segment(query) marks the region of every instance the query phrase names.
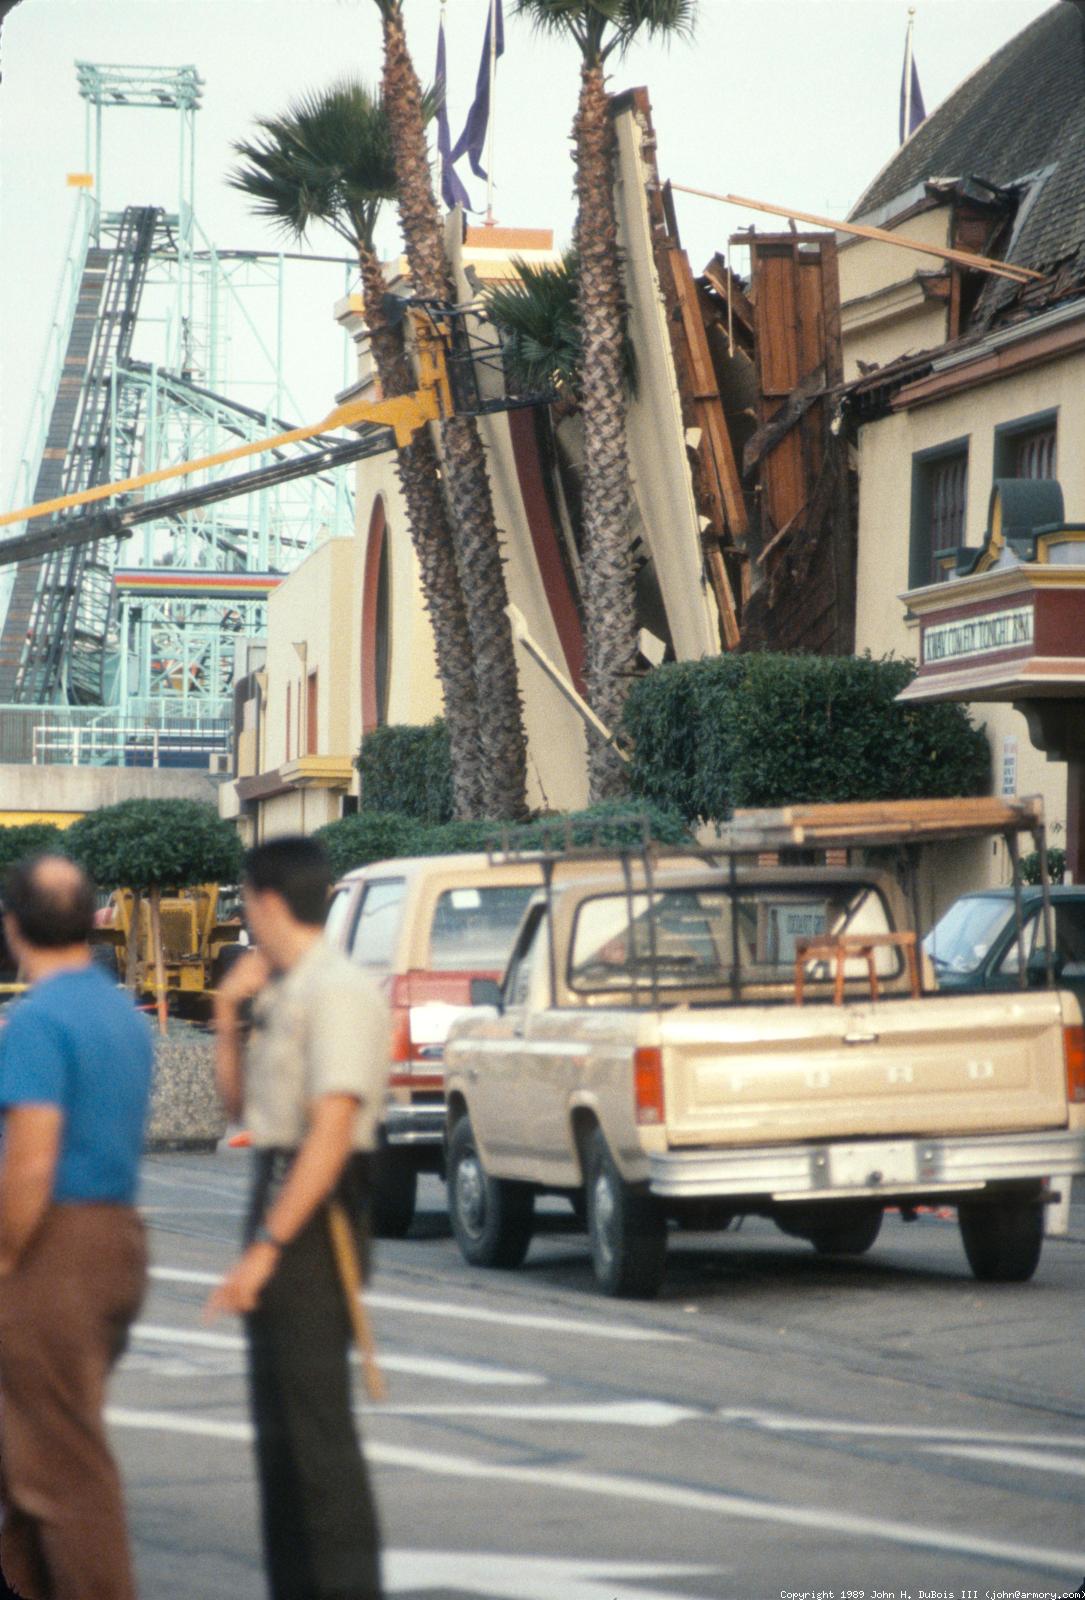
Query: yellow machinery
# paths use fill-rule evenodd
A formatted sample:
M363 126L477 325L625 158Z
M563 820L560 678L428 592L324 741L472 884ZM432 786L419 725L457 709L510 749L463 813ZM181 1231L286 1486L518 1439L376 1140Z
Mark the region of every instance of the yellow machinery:
M209 996L217 977L228 961L242 949L240 920L220 920L222 892L218 884L205 884L160 895L160 915L165 994L168 999L186 1004ZM111 922L95 930L93 944L113 950L119 980L125 977L135 923L136 991L150 999L157 997L150 899L141 895L136 913L136 894L125 887L114 892L110 899Z

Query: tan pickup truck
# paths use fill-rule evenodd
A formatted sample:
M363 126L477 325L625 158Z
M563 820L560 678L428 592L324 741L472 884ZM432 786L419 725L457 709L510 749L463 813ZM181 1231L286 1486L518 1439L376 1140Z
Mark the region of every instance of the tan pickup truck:
M585 1211L595 1279L610 1294L652 1296L663 1281L669 1224L719 1228L743 1213L762 1214L825 1253L858 1254L874 1244L887 1205L910 1217L920 1205L956 1205L967 1260L978 1279L1020 1281L1032 1276L1042 1251L1044 1202L1085 1165L1085 1030L1077 1000L1052 986L1051 975L1022 961L1019 990L984 994L937 993L896 876L864 866L768 866L765 846L819 848L845 840L897 849L919 839L1002 831L1015 853L1020 830L1043 831L1037 802L972 801L763 814L733 831L713 866L673 870L658 858L630 859L578 881L565 872L529 904L502 984L475 984L476 1009L455 1025L445 1050L450 1215L462 1253L474 1265L518 1266L529 1247L536 1193L560 1192Z

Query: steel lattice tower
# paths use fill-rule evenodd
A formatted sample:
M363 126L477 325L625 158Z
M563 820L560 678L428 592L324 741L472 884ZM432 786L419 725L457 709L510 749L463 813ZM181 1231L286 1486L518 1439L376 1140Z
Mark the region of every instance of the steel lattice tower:
M217 250L195 220L195 130L203 83L195 67L115 66L76 63L79 92L86 105L85 164L94 186L78 195L75 225L16 490L27 502L199 456L277 431L291 402L284 380L284 256L273 252ZM143 523L137 532L19 563L0 639L0 703L98 705L133 722L191 721L228 714L237 642L264 635L269 578L288 571L315 540L353 527L353 511L346 473L307 476L236 499ZM175 190L168 205L104 208L105 112L168 111L177 119ZM225 574L252 574L252 583L223 581Z

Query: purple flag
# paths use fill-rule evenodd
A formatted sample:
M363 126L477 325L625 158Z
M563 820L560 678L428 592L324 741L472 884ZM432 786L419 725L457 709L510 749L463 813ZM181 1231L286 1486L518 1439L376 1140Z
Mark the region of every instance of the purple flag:
M447 83L446 48L443 15L439 25L436 68L434 87L439 100L437 115L437 139L440 162L441 190L445 206L450 210L460 205L467 210L472 209L469 195L454 169L451 153L451 139L446 97Z
M926 114L914 57L911 51L910 42L906 47L904 66L902 72L899 115L899 141L901 145L925 120ZM908 90L909 72L910 70L910 100Z
M490 114L490 85L491 23L496 22L494 55L499 58L504 52L504 30L502 0L495 0L488 16L474 99L462 132L451 154L453 164L466 153L469 157L471 169L479 178L486 180L489 176L481 164Z

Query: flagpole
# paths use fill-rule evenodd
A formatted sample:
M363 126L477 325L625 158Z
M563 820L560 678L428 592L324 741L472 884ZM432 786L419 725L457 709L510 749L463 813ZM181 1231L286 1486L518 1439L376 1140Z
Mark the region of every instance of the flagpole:
M904 72L904 142L910 137L911 125L912 89L913 37L915 7L909 7L906 37L906 48Z
M496 115L495 88L496 76L496 20L497 0L490 0L489 45L489 112L487 136L487 208L485 225L491 227L495 225L493 209L494 185L494 134Z

